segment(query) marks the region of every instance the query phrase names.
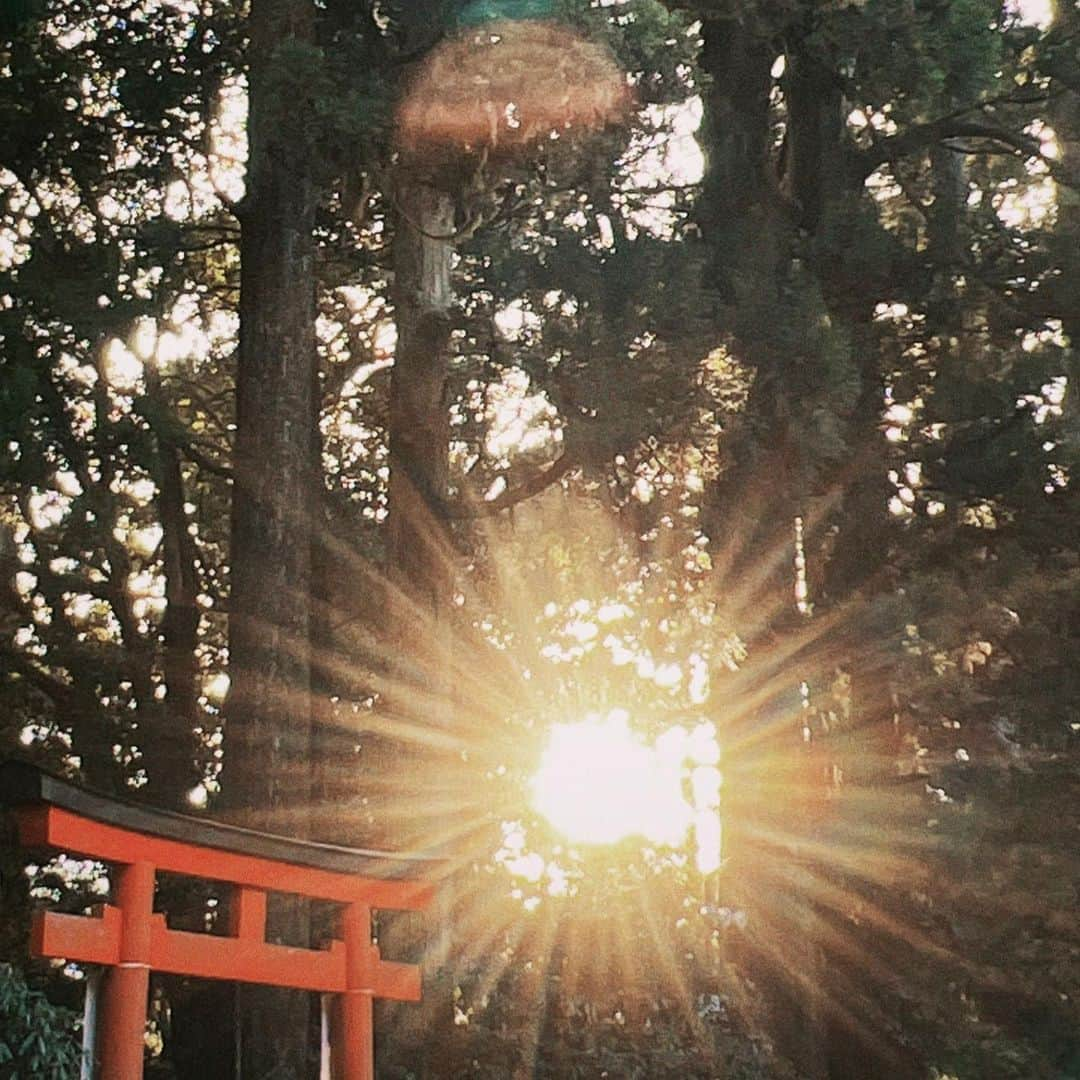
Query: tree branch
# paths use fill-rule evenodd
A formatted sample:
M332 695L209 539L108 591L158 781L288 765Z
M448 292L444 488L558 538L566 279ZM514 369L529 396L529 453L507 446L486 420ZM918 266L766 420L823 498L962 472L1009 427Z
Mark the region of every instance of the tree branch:
M0 647L0 664L8 666L10 671L24 679L51 700L59 707L63 708L74 703L76 696L76 688L40 667L24 654L4 643Z
M513 488L507 490L494 499L479 502L474 499L467 499L460 503L444 502L443 512L452 519L463 520L491 517L539 494L559 481L580 463L574 455L565 453L547 469L536 473L527 480Z
M176 444L178 450L193 463L202 469L214 475L231 480L234 474L232 469L215 461L203 452L191 441L183 440Z
M1021 154L1028 157L1042 157L1040 142L1036 137L1007 129L991 123L950 116L912 127L900 133L876 141L873 146L855 155L855 163L860 174L864 179L878 167L950 139L963 138L984 140L989 144L1006 148L1007 152ZM971 148L972 153L981 152Z

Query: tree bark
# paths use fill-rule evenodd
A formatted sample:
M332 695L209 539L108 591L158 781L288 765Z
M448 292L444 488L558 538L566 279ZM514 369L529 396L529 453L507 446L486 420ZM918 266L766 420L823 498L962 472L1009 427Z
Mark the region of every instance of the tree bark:
M779 189L770 154L771 137L769 111L772 66L778 48L768 40L761 37L742 19L721 17L704 20L701 63L709 78L705 95L705 109L699 137L706 155L707 166L696 216L711 253L708 284L726 301L735 301L740 295L761 289L775 268L771 229L762 235L762 212L771 215L777 206L770 204L770 194L779 199Z
M228 746L224 784L225 801L238 821L299 837L307 836L311 789L310 609L312 508L318 480L317 397L314 215L317 201L310 68L314 55L315 7L309 0L252 0L250 20L249 163L246 198L242 208L240 329L233 505L230 615L230 670L232 686L227 708ZM239 1066L242 1077L307 1076L309 1002L301 995L251 987L239 991ZM298 899L271 906L270 938L305 945L310 937L308 909Z
M447 394L452 299L451 260L453 249L454 203L450 194L420 177L406 176L398 187L394 247L394 300L398 337L391 383L389 413L390 478L387 562L395 659L382 702L383 713L415 730L447 727L451 713L449 620L454 576L453 544L446 516L450 422ZM394 800L418 809L396 819L397 842L426 843L430 825L419 809L424 801L422 788L431 780L432 751L396 744Z
M180 452L174 442L162 431L157 431L157 507L163 531L162 542L166 609L160 630L163 648L163 672L166 695L162 709L151 698L139 704L148 716L154 717L154 728L143 736L152 741L152 752L147 755L153 769L152 795L156 803L177 810L189 809L186 796L196 782L194 729L199 717L198 649L200 613L197 601L199 588L195 544L188 530ZM159 373L152 364L146 368L147 392L164 410Z
M444 506L448 484L449 414L446 393L449 356L454 204L449 194L422 180L408 179L398 187L398 211L394 247L394 301L398 335L390 396L390 477L389 560L392 576L421 605L434 613L445 607L450 598Z
M723 457L734 462L704 508L704 528L722 547L721 561L732 575L760 564L763 552L773 550L797 511L788 497L794 464L787 434L787 413L782 365L790 360L784 351L771 347L770 328L790 259L791 226L777 174L769 107L777 44L748 18L716 17L704 20L701 63L709 78L699 139L706 156L706 170L696 214L707 249L707 284L719 301L718 317L736 337L739 359L754 367L756 376L744 417L724 436ZM762 469L761 432L769 429L769 469ZM759 480L766 470L771 480L766 489Z
M196 781L194 762L194 728L197 724L199 691L197 649L199 635L200 613L197 602L198 586L194 542L187 530L182 475L178 450L173 446L162 445L160 451L160 511L165 532L163 538L166 575L166 611L162 628L164 640L164 676L166 688L164 749L166 757L158 769L166 780L168 797L176 807L183 808L187 793Z
M394 847L430 848L446 827L446 796L456 773L443 748L454 712L451 625L455 565L454 546L447 510L450 416L447 390L450 358L455 201L448 191L402 167L396 192L393 301L398 335L390 387L389 420L390 475L387 532L387 587L393 655L378 708L384 717L417 737L379 740L371 766L394 781L372 812L391 828ZM419 1076L437 1070L438 1048L425 1033L427 1011L390 1006L381 1010L385 1056L405 1060ZM428 956L445 956L449 920L433 914L421 927L408 917L384 919L378 934L389 955L415 955L422 946ZM453 902L453 882L440 881L440 910L445 913Z
M788 105L787 163L785 180L790 186L800 226L809 232L815 232L822 223L827 204L846 195L850 186L844 165L844 120L839 78L833 70L802 46L789 51L784 82Z

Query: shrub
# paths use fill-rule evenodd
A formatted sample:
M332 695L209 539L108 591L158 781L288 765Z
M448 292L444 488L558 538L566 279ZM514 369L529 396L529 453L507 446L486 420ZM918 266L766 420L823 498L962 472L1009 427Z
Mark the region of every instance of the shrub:
M0 964L0 1080L72 1080L79 1075L81 1050L77 1037L79 1019L73 1011L52 1004L44 994L29 987L21 973L10 964Z

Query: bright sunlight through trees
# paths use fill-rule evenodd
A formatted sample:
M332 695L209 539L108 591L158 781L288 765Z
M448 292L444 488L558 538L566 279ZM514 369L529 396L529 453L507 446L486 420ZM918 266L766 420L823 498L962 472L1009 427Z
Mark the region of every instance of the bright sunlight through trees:
M720 861L720 751L712 725L702 724L691 730L673 725L650 746L630 729L628 713L615 709L605 717L593 715L580 722L555 725L532 784L533 805L568 839L584 844L608 844L636 835L672 848L682 844L693 827L698 870L707 874L717 869Z

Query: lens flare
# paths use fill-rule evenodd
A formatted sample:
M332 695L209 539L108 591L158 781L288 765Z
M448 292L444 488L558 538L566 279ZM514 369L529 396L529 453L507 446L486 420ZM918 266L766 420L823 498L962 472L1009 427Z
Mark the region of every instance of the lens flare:
M611 844L636 835L670 848L683 846L692 827L697 841L697 864L703 872L712 872L719 864L720 825L719 812L720 773L717 767L720 754L711 725L703 724L690 731L678 726L667 729L651 746L630 728L628 714L615 709L606 716L591 715L581 722L555 725L532 785L533 806L559 831L576 843L598 845Z
M621 121L631 112L632 94L626 77L607 48L552 20L503 19L464 29L434 48L417 70L398 109L397 123L401 149L423 158L453 150L512 151L535 144L565 130L593 131Z

